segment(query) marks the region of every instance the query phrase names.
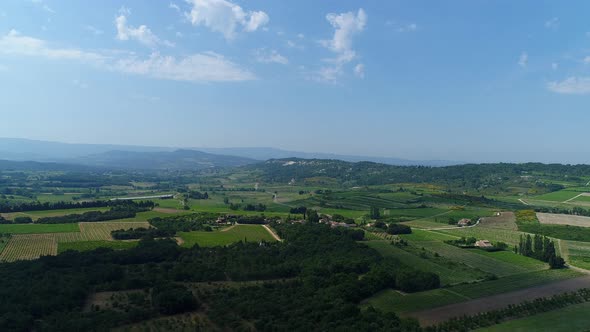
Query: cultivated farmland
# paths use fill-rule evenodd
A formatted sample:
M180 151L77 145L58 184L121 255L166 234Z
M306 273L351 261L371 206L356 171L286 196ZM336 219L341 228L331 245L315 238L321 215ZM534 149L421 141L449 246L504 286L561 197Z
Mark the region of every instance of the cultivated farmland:
M581 216L573 215L560 214L544 213L537 213L537 217L540 223L544 224L567 225L585 227L590 227L590 217Z
M51 255L57 255L57 243L52 234L21 234L19 235L13 235L11 239L4 249L0 254L0 261L10 262L18 260L26 260L39 258L40 256Z
M241 241L259 241L263 240L268 242L272 242L276 241L272 235L263 227L260 225L237 225L226 231L221 231L205 232L201 231L185 232L179 232L178 234L184 242L182 246L191 247L196 244L200 246L222 246Z

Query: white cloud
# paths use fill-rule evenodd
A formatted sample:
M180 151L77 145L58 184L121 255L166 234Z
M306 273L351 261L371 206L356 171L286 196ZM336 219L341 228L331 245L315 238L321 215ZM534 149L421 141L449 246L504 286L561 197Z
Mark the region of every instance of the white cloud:
M526 52L522 52L520 56L519 55L518 65L522 67L526 67L528 63L528 54Z
M0 53L11 55L38 56L52 59L67 60L77 60L86 62L97 63L103 62L107 57L95 52L88 52L74 48L67 48L51 47L43 40L21 35L17 30L11 30L8 34L1 37L0 40Z
M305 35L301 33L297 34L297 37L300 39L304 39L305 37Z
M354 68L354 73L357 77L361 78L361 79L365 77L365 65L361 63L359 64L357 64Z
M182 11L181 10L180 7L176 4L172 2L170 2L169 7L171 9L173 9L177 11L178 12Z
M333 81L343 74L343 66L350 62L356 58L356 53L352 47L352 41L354 36L364 30L367 22L367 15L361 7L356 14L352 12L337 14L331 13L326 16L327 21L335 28L333 39L321 41L322 44L337 55L333 58L325 59L324 61L331 64L329 67L324 67L318 72L320 80L329 81Z
M289 63L289 60L284 56L280 54L275 50L258 49L255 53L256 59L258 62L265 63L276 63L285 65Z
M557 70L559 65L557 64L559 63L552 63L551 66L552 70Z
M0 64L0 72L4 72L9 70L9 68L7 66Z
M560 82L556 81L548 83L547 88L551 91L562 94L590 94L590 77L570 77Z
M556 29L559 27L560 21L559 23L559 18L555 17L552 18L545 22L545 27L549 29Z
M238 5L226 0L186 0L192 7L190 13L184 13L194 26L203 25L212 31L222 33L226 39L230 40L235 38L237 30L241 27L243 31L252 32L257 30L265 25L269 22L269 17L264 11L246 11Z
M158 53L154 53L148 58L141 58L125 52L108 51L94 52L73 48L64 48L56 47L43 40L27 36L20 35L17 31L11 30L7 35L0 37L0 54L37 57L53 60L74 60L94 65L100 68L113 71L169 80L196 82L242 81L257 79L254 74L218 54L210 52L198 53L183 57L162 56Z
M86 25L85 27L84 25L84 29L94 34L95 35L99 35L103 34L103 32L102 30L90 25Z
M586 64L590 64L590 56L586 56L583 60L583 63Z
M174 44L166 40L162 40L155 35L146 25L140 25L139 27L135 28L127 25L127 19L125 15L120 15L115 19L115 23L117 30L117 39L124 41L134 39L143 44L149 47L153 48L157 45L164 45L172 47Z
M194 54L180 59L170 56L163 56L157 53L153 53L148 59L131 58L121 59L114 64L113 68L118 71L132 74L149 76L154 78L181 81L197 82L202 81L238 81L251 80L255 79L255 75L246 70L240 68L239 66L220 55L212 52Z

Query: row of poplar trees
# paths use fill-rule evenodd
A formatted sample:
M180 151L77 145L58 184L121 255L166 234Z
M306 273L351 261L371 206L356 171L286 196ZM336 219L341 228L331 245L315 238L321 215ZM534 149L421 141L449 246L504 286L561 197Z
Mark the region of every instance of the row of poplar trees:
M554 242L545 236L537 235L532 236L529 234L525 235L521 234L518 247L515 246L515 252L524 256L531 257L548 263L552 269L564 268L565 264L563 258L557 255Z

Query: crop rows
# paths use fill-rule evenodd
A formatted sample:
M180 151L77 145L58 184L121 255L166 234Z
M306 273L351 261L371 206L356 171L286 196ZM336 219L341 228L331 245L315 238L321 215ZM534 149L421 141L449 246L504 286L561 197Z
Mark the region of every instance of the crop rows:
M91 222L79 222L80 232L74 233L63 233L55 234L57 242L74 242L87 241L108 240L112 240L111 231L115 230L124 229L137 228L141 227L148 228L150 223L144 222Z
M57 243L53 234L24 234L22 235L13 235L11 239L0 255L0 261L12 262L18 260L26 260L35 259L47 255L57 255Z
M36 234L14 234L0 255L0 261L12 262L18 260L25 260L36 259L45 255L57 255L57 250L58 242L76 242L89 241L112 240L111 231L121 229L125 229L143 227L149 227L149 223L145 222L96 222L92 223L80 223L80 232L58 233Z

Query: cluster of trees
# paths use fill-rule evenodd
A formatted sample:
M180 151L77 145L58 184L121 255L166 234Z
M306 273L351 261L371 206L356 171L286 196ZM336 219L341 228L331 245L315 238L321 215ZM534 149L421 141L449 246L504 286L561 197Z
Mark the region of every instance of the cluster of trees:
M70 214L61 216L45 217L37 219L35 223L42 224L56 224L67 223L90 222L96 222L129 218L133 218L136 216L137 210L133 209L116 209L112 209L104 212L98 211L91 211L85 212L81 214ZM17 219L15 218L14 222L17 223Z
M584 288L576 292L561 294L546 298L539 298L532 301L528 301L515 305L510 305L502 309L490 311L473 316L465 316L453 319L435 326L424 328L425 332L458 332L475 330L497 324L502 321L527 317L581 303L590 302L590 289Z
M172 216L163 218L159 217L149 219L150 225L160 230L172 231L174 235L177 232L202 231L211 231L212 229L210 225L219 217L220 214L203 212L204 213L195 213L184 215Z
M262 212L266 210L267 209L266 205L261 203L255 204L253 204L249 203L243 206L241 205L243 204L235 203L228 203L231 205L229 206L231 210L237 210L242 209L245 211L257 211Z
M409 226L397 223L390 223L386 231L389 234L395 235L400 234L411 234L412 232L411 227Z
M565 262L563 258L557 255L554 243L547 237L536 234L532 238L530 234L525 235L521 235L519 241L518 247L515 246L515 252L524 256L531 257L548 263L552 269L564 268Z
M209 194L206 192L202 193L199 191L188 191L186 195L188 196L186 197L193 199L204 200L209 199Z
M475 237L461 237L460 239L450 240L443 241L446 243L455 246L463 248L473 248L477 240Z
M263 215L253 215L249 216L243 215L239 215L235 216L228 216L226 219L232 223L247 224L265 224L269 223L269 219Z
M202 307L209 320L221 330L237 330L246 325L256 330L293 330L420 331L417 321L398 317L394 314L384 314L373 309L359 311L358 305L363 299L385 288L394 288L406 291L417 291L438 287L440 282L436 274L419 272L392 258L386 259L373 249L356 241L356 232L345 229L332 229L327 225L307 223L291 225L282 223L272 225L285 241L265 244L240 242L226 247L201 248L197 246L189 249L178 247L173 240L142 239L134 249L115 251L103 248L87 252L66 252L57 256L43 257L34 261L22 261L0 265L0 330L106 330L150 318L182 312ZM151 305L134 307L129 310L113 310L103 306L87 312L81 309L89 295L96 291L121 291L125 290L145 290L145 294L151 294ZM267 283L252 283L247 287L213 287L193 295L181 285L188 283L231 280L235 281L268 280L284 280Z
M298 206L300 207L291 208L290 211L291 214L302 214L304 219L306 218L307 210L308 210L307 207L303 206Z
M112 237L117 240L127 240L147 238L157 238L172 237L177 232L165 229L148 228L144 228L139 228L123 229L111 231Z
M38 201L32 202L23 202L12 204L5 202L0 202L0 213L6 213L32 211L55 210L69 209L88 208L113 207L127 207L151 209L157 205L152 201L140 201L122 200L104 201L98 200L96 201L72 202L44 202L42 203Z

